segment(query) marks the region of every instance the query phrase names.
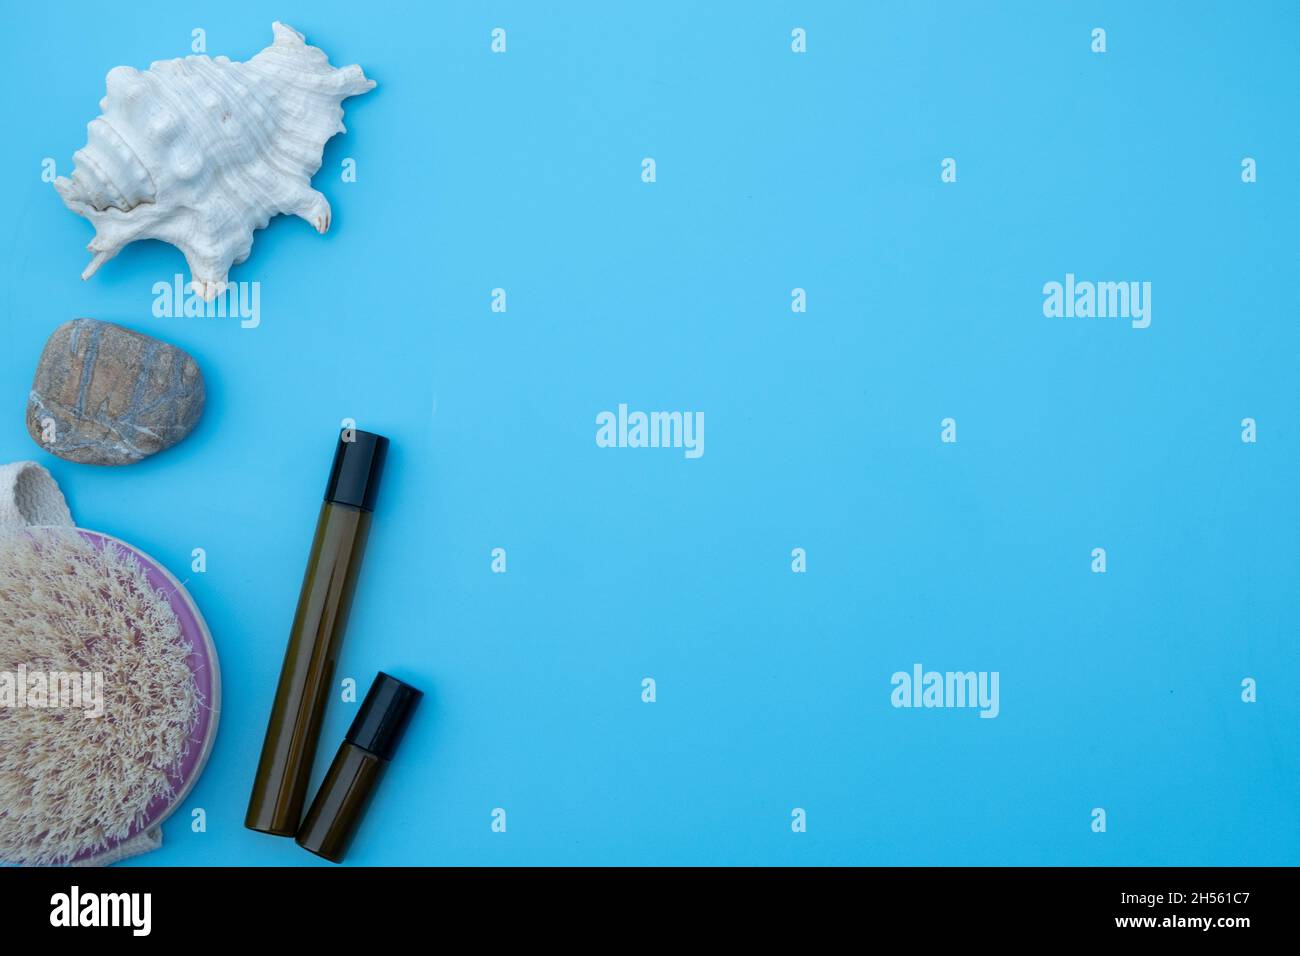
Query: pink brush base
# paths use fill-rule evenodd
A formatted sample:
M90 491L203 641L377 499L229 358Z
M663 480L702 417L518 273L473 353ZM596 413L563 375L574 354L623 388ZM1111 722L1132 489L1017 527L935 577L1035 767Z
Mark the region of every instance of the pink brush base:
M111 544L132 556L145 571L151 585L166 595L177 618L183 635L190 641L193 650L188 659L201 699L198 719L191 734L189 751L172 777L174 797L154 801L146 810L144 817L125 838L111 841L105 847L79 855L71 862L84 863L110 852L141 833L159 825L185 800L201 773L210 754L218 723L220 704L220 678L219 665L209 631L199 611L182 585L156 561L137 549L113 537L79 528L79 533L94 546L101 549Z

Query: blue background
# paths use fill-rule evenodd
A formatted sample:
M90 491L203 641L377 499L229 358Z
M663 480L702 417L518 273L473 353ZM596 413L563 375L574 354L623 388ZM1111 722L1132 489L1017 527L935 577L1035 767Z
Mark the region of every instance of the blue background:
M0 461L36 458L56 474L80 524L128 539L187 579L222 655L225 706L213 759L149 864L319 864L292 843L243 830L243 815L335 438L343 417L392 437L393 452L339 672L365 685L382 668L424 687L428 696L348 860L364 864L1300 864L1297 429L1297 9L1290 3L725 4L285 3L6 4L0 261ZM232 280L261 282L262 327L244 331L233 319L153 318L151 285L188 270L174 247L136 243L82 284L91 231L39 176L46 156L67 176L112 67L188 54L192 27L206 29L208 52L243 60L270 43L273 18L295 26L336 65L360 63L379 88L345 103L347 134L330 141L314 184L334 205L327 238L291 216L272 221ZM114 471L54 460L27 437L22 410L40 347L56 325L79 315L117 322L181 345L200 361L210 393L201 426L178 448ZM890 707L890 674L912 666L1001 671L1001 716ZM705 411L706 455L597 448L594 415L618 406ZM1151 328L1111 320L1043 318L1041 285L1065 275L1153 283ZM334 700L312 779L318 780L356 709ZM1241 157L1259 160L1258 184L1240 182ZM1092 548L1108 549L1108 574L1089 573ZM939 421L957 419L959 443L941 444ZM188 573L192 548L208 551L207 574ZM508 574L490 573L493 547L508 549ZM807 548L808 573L791 574L791 548ZM1109 31L1106 55L1089 51L1092 27ZM940 183L942 158L958 159L958 183ZM790 313L793 287L808 289L808 313ZM808 30L808 54L790 52L793 27ZM1108 833L1090 832L1091 808L1107 809ZM508 313L489 311L492 288L508 290ZM1259 421L1258 444L1239 440L1245 416ZM1245 676L1259 681L1259 703L1240 702ZM505 56L488 50L496 26L509 31ZM208 832L189 832L192 808L206 808ZM658 703L640 702L644 676L657 679ZM791 832L791 808L807 810L808 832ZM358 182L339 181L343 158L356 158ZM507 809L508 832L490 832L494 807ZM657 159L658 182L640 181L645 156Z

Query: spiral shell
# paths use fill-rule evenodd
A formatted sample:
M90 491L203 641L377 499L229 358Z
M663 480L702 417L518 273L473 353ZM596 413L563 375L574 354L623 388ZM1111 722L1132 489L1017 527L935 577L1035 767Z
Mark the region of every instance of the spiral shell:
M192 56L153 63L146 72L122 65L108 72L100 116L89 123L87 144L75 154L73 176L56 178L54 185L68 208L90 220L97 233L87 248L94 256L81 277L87 279L131 241L156 238L180 248L191 271L191 288L209 300L225 290L231 266L248 259L255 230L264 228L275 214L295 214L323 233L330 227L331 211L328 201L309 184L320 168L325 141L344 130L341 100L375 88L359 66L331 67L325 54L290 27L275 22L273 44L242 64L224 57Z

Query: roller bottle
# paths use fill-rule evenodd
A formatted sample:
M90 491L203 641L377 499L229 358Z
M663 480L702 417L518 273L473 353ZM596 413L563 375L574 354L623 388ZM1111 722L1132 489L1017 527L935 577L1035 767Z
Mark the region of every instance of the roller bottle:
M245 820L246 828L287 837L298 832L324 711L332 690L334 669L347 620L370 527L388 442L385 437L349 428L340 435L305 574Z
M381 672L377 676L333 761L296 837L297 843L305 849L333 862L341 862L361 822L375 789L393 757L412 713L423 694L412 686Z

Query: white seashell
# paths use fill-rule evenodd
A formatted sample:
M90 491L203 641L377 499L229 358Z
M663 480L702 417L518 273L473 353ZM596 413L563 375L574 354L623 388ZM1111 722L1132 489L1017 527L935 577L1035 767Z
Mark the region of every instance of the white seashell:
M183 251L192 275L191 288L209 300L225 290L230 267L248 259L254 234L278 214L297 214L323 234L330 226L330 203L309 184L321 165L324 143L336 133L343 132L341 100L375 88L358 65L333 69L324 51L306 44L303 35L276 21L273 44L242 64L224 57L192 56L154 63L144 72L123 65L108 72L101 115L88 124L88 144L76 153L72 178L60 177L53 183L68 208L92 221L97 234L87 247L94 255L82 278L87 279L131 241L153 238L169 243Z

